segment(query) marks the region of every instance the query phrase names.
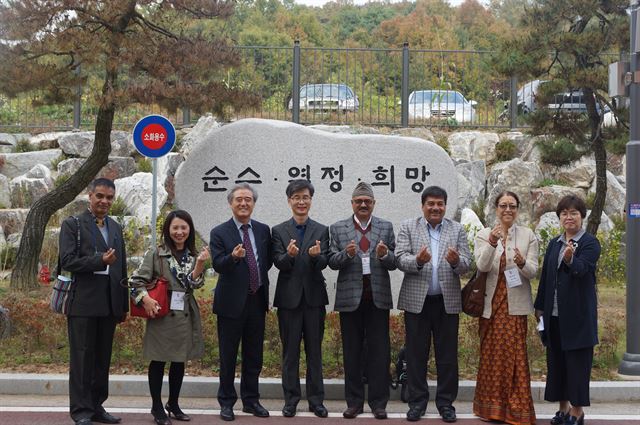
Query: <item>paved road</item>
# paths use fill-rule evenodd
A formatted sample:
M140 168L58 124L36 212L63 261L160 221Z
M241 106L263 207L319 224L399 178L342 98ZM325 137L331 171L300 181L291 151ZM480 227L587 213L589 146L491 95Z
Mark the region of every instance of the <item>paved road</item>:
M272 416L267 419L257 418L240 412L237 404L235 424L242 425L252 424L265 425L326 425L338 422L349 425L409 424L405 419L406 405L398 402L391 402L388 407L389 417L387 421L376 421L370 413L366 413L353 420L345 420L340 413L345 407L343 402L329 400L326 404L330 412L330 419L320 419L305 411L306 405L303 400L299 405L298 415L294 418L283 418L280 412L282 400L263 400L263 404L270 410ZM67 412L67 398L62 396L17 396L3 395L0 399L0 425L72 425ZM640 404L633 403L602 403L591 406L587 411L587 417L585 421L589 425L603 425L640 424ZM146 397L112 397L105 403L108 411L123 418L123 425L154 425L153 419L149 412L150 400ZM189 424L197 425L225 423L219 417L218 407L213 398L183 398L181 407L194 418ZM460 425L487 425L471 414L471 403L456 403ZM536 408L539 425L546 425L557 407L547 403L537 403ZM442 425L434 407L430 405L426 415L418 424ZM174 424L182 424L174 420Z

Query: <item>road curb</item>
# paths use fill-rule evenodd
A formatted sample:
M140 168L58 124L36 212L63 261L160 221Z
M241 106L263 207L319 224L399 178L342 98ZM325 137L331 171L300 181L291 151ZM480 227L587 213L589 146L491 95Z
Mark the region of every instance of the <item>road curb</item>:
M56 396L68 394L68 374L28 374L0 373L0 394L15 395L47 395ZM592 402L611 402L640 401L640 381L595 381L590 384L590 394ZM111 375L110 380L110 396L145 396L149 394L147 378L145 375ZM196 377L186 376L181 391L181 397L214 397L217 393L219 381L217 377ZM260 389L261 397L267 399L279 399L283 397L281 380L276 378L261 378L260 383ZM340 379L324 379L325 399L330 400L344 400L344 381ZM457 399L461 401L472 401L475 388L475 381L460 381L459 393ZM535 381L531 383L533 400L537 402L544 400L544 382ZM397 401L400 397L400 390L391 390L391 399ZM303 380L301 386L304 398L305 387ZM435 388L435 382L429 381L431 388ZM236 380L236 388L239 393L239 380ZM163 386L164 391L168 391L168 384Z

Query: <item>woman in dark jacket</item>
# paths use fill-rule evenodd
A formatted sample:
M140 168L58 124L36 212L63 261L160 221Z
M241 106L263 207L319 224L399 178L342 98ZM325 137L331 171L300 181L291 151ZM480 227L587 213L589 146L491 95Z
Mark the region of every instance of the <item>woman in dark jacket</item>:
M143 346L143 357L150 361L148 375L152 406L151 412L157 425L170 425L171 421L166 413L181 421L187 421L191 418L180 409L178 399L185 371L185 362L203 356L204 346L199 309L193 291L204 284L204 264L210 256L206 247L198 254L195 248L195 231L191 217L186 211L178 210L169 213L164 222L161 245L147 252L141 265L131 278L133 288L132 293L135 303L143 307L151 318L147 320ZM165 317L154 318L160 307L159 303L148 295L143 285L160 276L165 277L169 281L170 311ZM171 362L169 370L169 399L164 407L161 398L162 381L166 362Z
M561 235L551 240L546 251L537 296L534 304L536 315L540 321L539 328L545 328L541 333L547 352L547 379L545 393L545 400L559 402L559 410L551 421L551 425L582 425L584 418L583 406L589 406L589 384L593 358L594 346L598 343L597 326L596 267L601 249L598 239L582 230L582 222L586 215L586 206L583 200L572 195L561 198L556 210L561 226L564 231Z

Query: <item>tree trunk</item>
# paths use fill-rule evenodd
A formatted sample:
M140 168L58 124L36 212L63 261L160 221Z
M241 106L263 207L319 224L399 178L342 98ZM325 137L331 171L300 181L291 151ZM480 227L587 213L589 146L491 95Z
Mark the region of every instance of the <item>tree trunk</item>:
M16 258L16 262L11 275L10 289L25 292L38 287L37 275L40 253L47 223L54 213L65 206L86 188L103 166L107 164L111 148L110 138L115 108L115 104L111 102L105 102L98 111L95 129L95 141L91 154L76 173L60 186L47 194L34 203L27 216ZM117 74L109 75L108 73L103 90L103 95L111 91Z
M596 108L595 98L591 89L583 89L584 98L590 125L591 133L591 147L594 154L596 165L596 191L594 200L587 226L586 231L592 235L596 235L601 221L601 217L604 207L606 198L607 186L606 172L607 170L607 157L603 139L601 135L601 120Z

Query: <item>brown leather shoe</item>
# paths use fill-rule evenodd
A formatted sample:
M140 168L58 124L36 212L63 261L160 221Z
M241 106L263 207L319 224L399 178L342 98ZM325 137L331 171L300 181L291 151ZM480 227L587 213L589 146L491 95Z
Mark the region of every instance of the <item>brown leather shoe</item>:
M373 414L375 418L380 420L387 419L387 413L385 409L383 408L376 408L374 409L373 410Z
M348 419L352 419L357 417L358 415L363 413L363 407L361 406L351 406L346 409L343 413L343 417Z

